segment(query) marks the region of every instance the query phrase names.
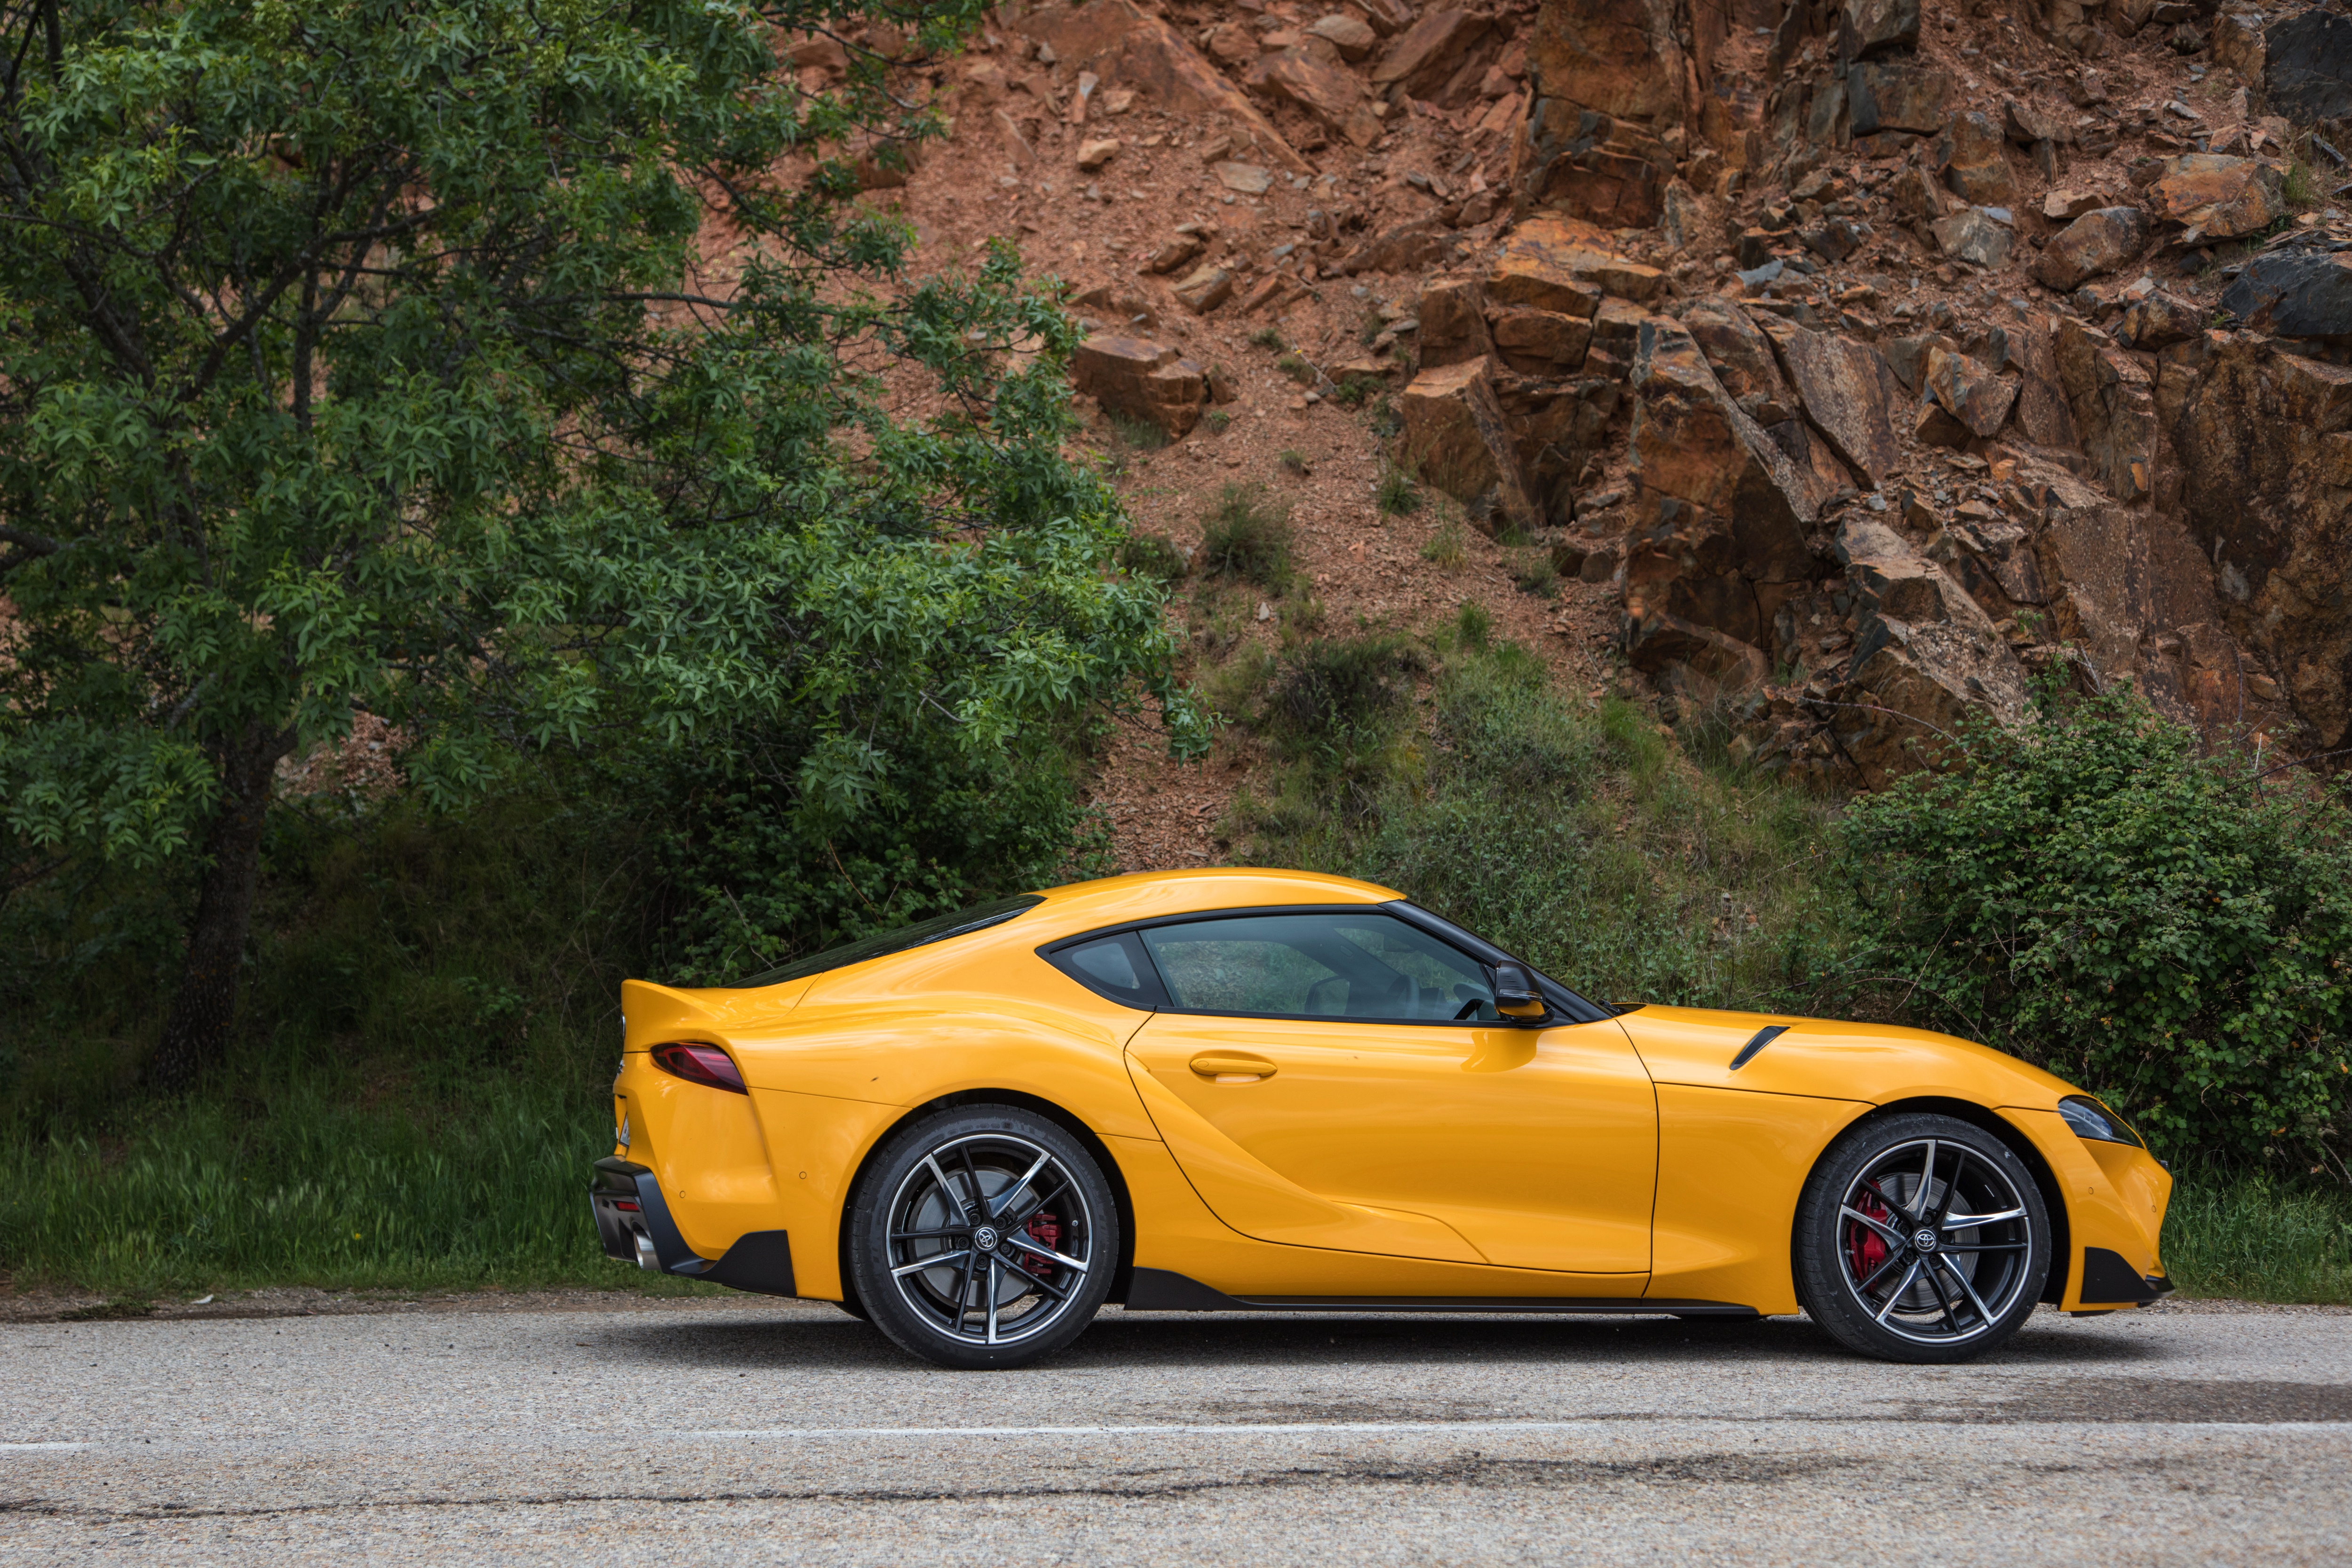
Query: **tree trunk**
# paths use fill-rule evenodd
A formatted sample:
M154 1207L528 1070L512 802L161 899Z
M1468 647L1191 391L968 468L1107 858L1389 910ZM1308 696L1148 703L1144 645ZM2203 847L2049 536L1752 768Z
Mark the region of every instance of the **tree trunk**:
M225 1054L234 1017L245 947L249 934L258 876L262 832L271 795L276 764L290 749L291 734L255 724L225 748L220 758L224 799L206 842L208 859L180 982L147 1076L152 1084L167 1090L186 1089Z

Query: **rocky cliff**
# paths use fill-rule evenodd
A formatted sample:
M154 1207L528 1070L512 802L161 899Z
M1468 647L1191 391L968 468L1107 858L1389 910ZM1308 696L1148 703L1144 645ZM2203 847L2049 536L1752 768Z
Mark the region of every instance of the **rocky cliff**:
M2166 3L1966 11L1897 0L1803 5L1710 29L1713 14L1642 0L1545 6L1536 22L1511 185L1517 225L1490 268L1434 289L1475 291L1497 335L1538 258L1561 283L1602 280L1595 255L1610 249L1666 269L1665 288L1601 289L1592 317L1637 346L1622 369L1628 418L1584 462L1599 484L1550 487L1538 509L1570 531L1562 556L1620 584L1630 659L1669 688L1762 693L1746 742L1766 762L1873 783L1922 741L1932 750L1971 706L2015 716L2030 673L2056 665L2087 685L2132 680L2162 710L2207 729L2317 753L2352 742L2352 610L2346 591L2352 377L2342 351L2352 320L2352 238L2324 191L2345 177L2327 119L2352 111L2352 24L2322 11L2262 14ZM1534 370L1499 351L1500 374Z
M2352 114L2352 16L2154 0L2029 4L1629 0L1432 7L1398 0L1215 5L1099 0L1007 10L1003 47L966 65L958 134L1002 140L1008 187L1031 187L1066 160L1091 202L1126 169L1173 174L1118 237L1132 247L1076 297L1101 327L1077 366L1082 391L1182 437L1238 391L1227 364L1235 326L1343 323L1299 360L1297 407L1384 383L1402 419L1399 453L1497 537L1547 541L1559 572L1608 595L1624 658L1668 704L1728 702L1757 762L1833 784L1872 784L1943 742L1970 709L2017 718L2037 672L2098 688L2128 679L2162 710L2222 738L2312 756L2352 745L2352 608L2346 584L2352 452L2352 224L2329 194L2349 179L2334 119ZM1355 344L1343 342L1350 300L1378 312Z

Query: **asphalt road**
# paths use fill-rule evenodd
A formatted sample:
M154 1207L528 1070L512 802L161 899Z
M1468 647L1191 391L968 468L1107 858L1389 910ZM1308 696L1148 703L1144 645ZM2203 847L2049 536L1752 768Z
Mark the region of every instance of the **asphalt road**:
M892 1563L2319 1563L2352 1562L2352 1312L2160 1309L2084 1321L2044 1313L2005 1352L1961 1369L1909 1369L1852 1360L1793 1319L1730 1327L1638 1320L1213 1318L1109 1312L1059 1361L1019 1373L948 1373L913 1363L832 1308L744 1300L494 1311L0 1325L0 1562L434 1561Z

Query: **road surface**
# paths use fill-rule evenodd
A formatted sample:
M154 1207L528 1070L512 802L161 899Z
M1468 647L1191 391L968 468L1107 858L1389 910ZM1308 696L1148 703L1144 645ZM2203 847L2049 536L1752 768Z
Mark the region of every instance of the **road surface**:
M863 1563L2288 1563L2352 1562L2352 1312L2181 1305L2080 1321L2045 1311L2004 1352L1964 1368L1909 1369L1852 1359L1797 1319L1732 1326L1642 1320L1217 1317L1109 1312L1061 1359L1024 1373L952 1374L909 1362L859 1322L816 1304L583 1297L557 1310L0 1324L0 1563L418 1561Z

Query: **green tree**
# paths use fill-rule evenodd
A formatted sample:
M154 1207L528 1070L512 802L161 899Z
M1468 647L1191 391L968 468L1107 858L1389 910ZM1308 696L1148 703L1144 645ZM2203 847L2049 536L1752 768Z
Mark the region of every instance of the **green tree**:
M2010 731L1986 721L1969 729L1957 766L1916 774L1852 806L1844 821L1844 853L1868 938L1857 963L1895 986L1923 1020L2026 1058L2090 1088L2137 1121L2160 1152L2238 1163L2295 1155L2346 1180L2345 1117L2352 1109L2352 844L2343 804L2294 775L2265 781L2236 752L2204 754L2197 737L2125 690L2089 700L2045 693L2032 722Z
M981 0L38 0L0 15L0 793L17 885L77 858L194 876L184 960L151 1074L184 1084L220 1053L231 1026L278 764L373 711L401 729L407 778L436 803L462 802L533 748L597 748L638 736L701 759L750 758L800 812L845 820L903 786L901 753L953 754L967 772L1090 705L1156 700L1180 747L1198 743L1201 720L1174 680L1156 591L1108 569L1124 528L1113 495L1064 453L1072 325L1001 247L968 277L907 279L911 230L864 193L941 125L909 92L908 67L952 47L982 16ZM844 47L846 79L805 91L789 50L819 34Z

